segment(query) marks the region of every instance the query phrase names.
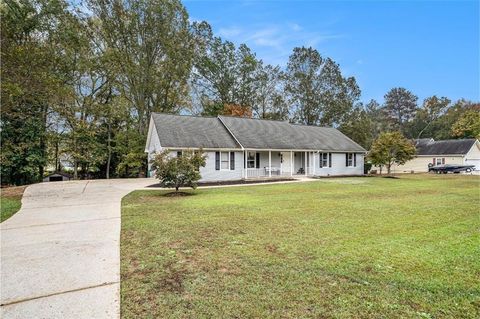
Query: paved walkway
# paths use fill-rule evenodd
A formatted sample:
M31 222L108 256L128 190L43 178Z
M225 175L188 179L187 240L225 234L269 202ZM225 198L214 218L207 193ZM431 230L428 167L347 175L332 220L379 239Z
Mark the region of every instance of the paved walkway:
M24 193L21 210L0 225L1 262L0 267L0 318L119 318L120 261L120 216L121 198L133 190L138 189L158 190L160 188L143 188L158 183L153 179L118 179L114 180L102 180L44 183L29 186ZM310 179L295 180L279 183L288 183L302 182ZM244 184L235 186L252 186L265 184ZM224 186L210 186L205 188L226 187Z
M36 184L27 188L23 197L21 210L9 219L1 224L0 236L1 236L0 318L119 318L120 261L119 250L120 222L120 199L131 191L155 183L154 179L124 179L46 183Z

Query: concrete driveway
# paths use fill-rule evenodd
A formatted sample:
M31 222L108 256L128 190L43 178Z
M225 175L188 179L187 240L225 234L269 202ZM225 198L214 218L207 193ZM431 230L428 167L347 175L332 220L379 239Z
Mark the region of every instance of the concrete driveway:
M0 318L119 318L120 258L119 244L120 234L120 202L122 197L132 191L155 183L154 179L124 179L114 180L78 181L35 184L27 188L23 197L21 210L12 217L1 224L0 231L1 238L0 311Z

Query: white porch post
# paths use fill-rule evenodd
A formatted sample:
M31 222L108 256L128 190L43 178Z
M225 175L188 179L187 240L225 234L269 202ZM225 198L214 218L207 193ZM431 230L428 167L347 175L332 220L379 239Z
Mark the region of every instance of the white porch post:
M247 169L248 168L247 161L247 151L245 148L244 153L244 177L246 180L248 176Z
M293 176L293 171L294 167L293 162L293 151L291 151L290 154L290 176Z
M269 151L269 177L271 177L271 151Z
M315 161L316 155L315 157L315 152L312 152L313 160L313 175L315 175L316 166Z
M306 177L307 175L307 152L305 152L305 157L304 159L305 165L304 165L305 167L304 172Z

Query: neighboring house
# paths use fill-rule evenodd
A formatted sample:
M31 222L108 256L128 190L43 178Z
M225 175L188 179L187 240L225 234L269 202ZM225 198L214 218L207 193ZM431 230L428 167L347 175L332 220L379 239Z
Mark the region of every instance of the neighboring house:
M150 122L146 146L149 163L157 152L167 149L175 156L181 155L181 151L202 149L207 155L206 166L200 169L202 181L218 181L265 177L288 177L297 175L318 176L347 175L362 175L364 171L364 161L365 149L334 128L291 124L287 122L222 116L214 117L201 117L153 113ZM149 165L149 177L154 174Z
M73 179L73 175L63 172L54 172L50 174L43 178L43 182L66 181L68 181Z
M415 158L407 162L403 165L393 167L393 172L398 173L407 173L428 172L429 164L434 166L439 165L448 164L475 165L475 170L480 170L480 144L478 140L474 139L441 140L437 141L431 139L421 139L415 140L416 148L416 154Z

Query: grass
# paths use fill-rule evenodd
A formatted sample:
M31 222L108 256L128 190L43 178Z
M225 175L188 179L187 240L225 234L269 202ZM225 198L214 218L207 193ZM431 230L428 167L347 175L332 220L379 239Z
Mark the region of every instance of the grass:
M0 222L2 222L9 218L17 212L21 207L21 202L22 196L26 186L20 186L14 187L2 188L0 196Z
M173 198L160 191L136 191L123 198L121 244L121 312L123 318L411 318L478 318L480 314L480 255L479 178L474 176L424 176L406 175L398 179L372 178L337 178L299 184L284 184L195 190L191 196Z

